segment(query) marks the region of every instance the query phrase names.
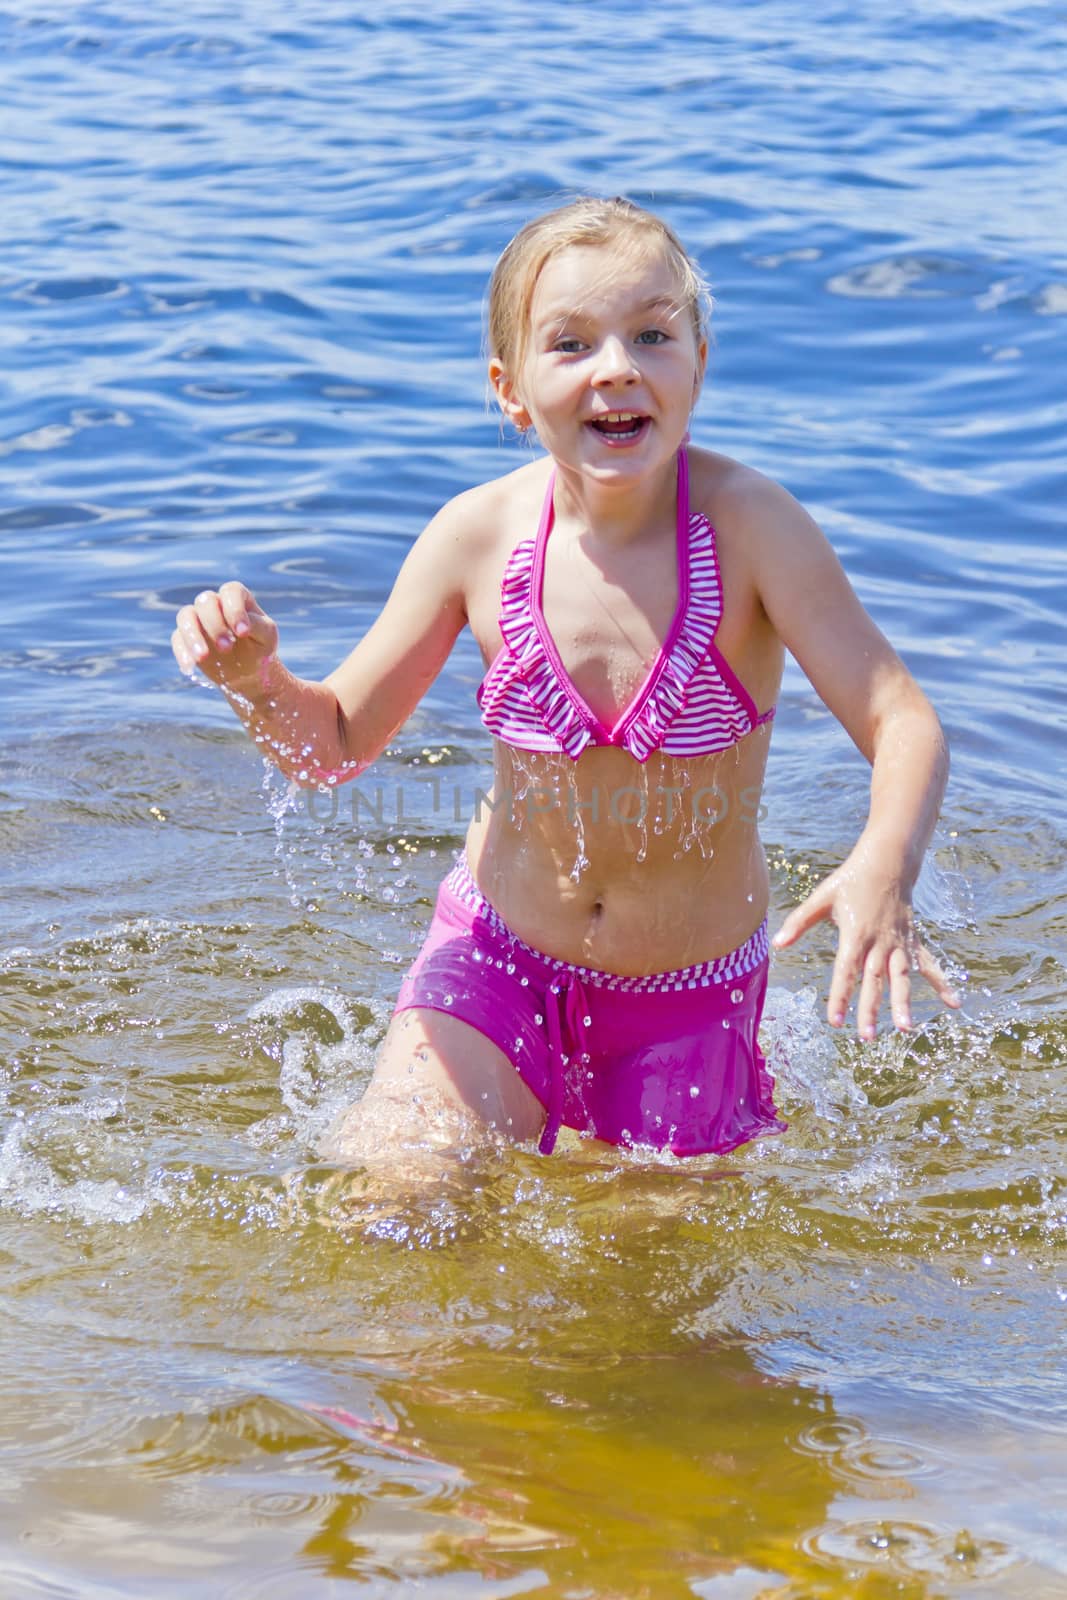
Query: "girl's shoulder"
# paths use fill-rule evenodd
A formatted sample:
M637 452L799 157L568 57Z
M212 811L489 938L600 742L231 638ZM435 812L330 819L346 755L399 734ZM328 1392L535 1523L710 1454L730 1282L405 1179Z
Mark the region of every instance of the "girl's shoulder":
M500 581L511 553L524 537L534 538L552 464L547 458L539 458L509 473L461 492L445 503L423 531L408 559L416 564L421 580L452 595L465 613L477 635L479 626L488 627L498 603Z
M715 530L720 549L732 554L739 563L756 563L784 545L824 543L824 537L808 513L784 486L756 469L720 453L703 449L690 449L690 506L705 516Z
M492 556L503 547L509 548L524 535L532 536L536 531L552 465L548 456L524 464L515 470L462 491L443 506L425 532L459 541L470 556Z
M690 447L689 454L691 508L704 514L715 528L726 530L744 524L760 521L783 509L793 499L782 486L758 470L724 454L707 449Z

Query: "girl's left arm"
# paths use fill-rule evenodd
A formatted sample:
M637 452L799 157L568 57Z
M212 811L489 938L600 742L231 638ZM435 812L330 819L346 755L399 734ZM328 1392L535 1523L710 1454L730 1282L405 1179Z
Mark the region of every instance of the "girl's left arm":
M859 601L831 547L816 523L784 489L765 480L746 496L744 513L756 587L767 617L818 693L873 767L867 822L847 859L788 914L773 943L780 948L791 944L816 923L829 917L840 931L827 1008L831 1025L842 1026L851 997L858 983L857 1026L860 1037L873 1039L882 998L887 986L893 1022L902 1031L911 1027L910 974L917 970L946 1005L958 1007L959 999L938 964L917 939L911 904L912 891L938 816L948 774L948 749L940 722L925 695Z

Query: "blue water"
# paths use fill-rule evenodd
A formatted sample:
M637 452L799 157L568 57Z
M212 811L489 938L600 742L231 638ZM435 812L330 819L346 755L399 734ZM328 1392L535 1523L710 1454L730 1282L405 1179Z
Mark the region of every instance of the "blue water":
M202 587L239 575L280 623L285 660L309 676L331 669L377 613L406 548L445 498L523 459L488 403L481 355L483 292L493 260L524 219L575 192L625 193L663 213L702 264L715 292L715 346L694 436L781 479L824 525L861 595L939 708L953 749L953 780L919 899L931 941L967 985L959 1033L930 1032L931 1061L884 1052L882 1080L817 1029L829 941L780 961L772 981L812 1057L785 1074L794 1132L773 1157L784 1240L870 1205L878 1226L844 1246L844 1282L874 1275L870 1301L829 1333L842 1284L765 1264L765 1310L742 1270L725 1261L722 1326L750 1340L758 1367L845 1397L864 1428L886 1423L879 1381L906 1397L893 1424L921 1454L923 1376L960 1365L956 1427L987 1379L1007 1422L990 1434L990 1482L948 1474L989 1534L973 1594L1062 1595L1067 1561L1049 1469L1023 1474L1031 1504L996 1519L996 1484L1019 1448L1046 1462L1042 1424L1062 1403L1062 1093L1067 1089L1065 711L1067 328L1067 22L1061 5L952 0L884 7L767 0L711 6L379 4L21 4L0 6L0 346L0 660L1 1118L12 1117L0 1158L0 1202L28 1271L20 1313L34 1327L59 1238L70 1259L51 1291L58 1321L112 1317L120 1342L142 1317L70 1288L95 1249L157 1260L157 1236L226 1215L227 1174L273 1183L274 1160L307 1168L328 1104L352 1096L459 829L446 815L320 830L262 795L260 765L215 693L180 678L169 652L172 613ZM862 818L866 770L802 677L788 669L766 796L776 914L846 849ZM467 638L381 768L393 787L432 754L470 795L488 754L472 705L479 661ZM989 1256L1004 1268L998 1288L1037 1331L1026 1392L996 1305L952 1302ZM828 1585L867 1559L859 1512L840 1537L794 1530ZM59 1567L14 1561L24 1529L13 1510L0 1529L11 1594L67 1593ZM92 1468L92 1429L32 1471L15 1443L25 1508L49 1504L57 1460ZM940 1596L967 1566L892 1557L885 1573ZM183 1348L199 1348L199 1313L181 1321L192 1247L161 1292ZM382 1594L408 1581L385 1519L369 1537ZM288 1552L272 1549L248 1593L295 1593ZM141 1375L145 1416L181 1409L150 1356ZM216 1240L222 1278L239 1260L256 1211L248 1197L232 1235ZM754 1587L674 1589L666 1568L640 1592L750 1598ZM942 1476L929 1550L963 1521ZM99 1595L141 1592L97 1551ZM431 1326L433 1294L390 1279ZM281 1212L273 1200L255 1248L269 1256ZM590 1569L588 1594L617 1593L607 1564ZM365 1326L384 1338L369 1296L350 1289ZM819 1149L840 1158L828 1190L817 1185ZM240 1345L246 1320L221 1313L227 1349ZM556 1569L534 1554L513 1562L522 1576ZM474 1561L488 1593L515 1592ZM902 1287L893 1229L912 1256ZM20 1355L0 1380L18 1392Z

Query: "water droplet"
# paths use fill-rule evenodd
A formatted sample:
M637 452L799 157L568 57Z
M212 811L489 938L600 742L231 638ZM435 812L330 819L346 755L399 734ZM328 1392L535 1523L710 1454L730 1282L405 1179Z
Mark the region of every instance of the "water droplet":
M585 1015L583 1018L583 1025L588 1028L592 1023L592 1019L590 1015Z
M698 1098L700 1094L700 1088L696 1085L691 1085L689 1089L690 1098Z
M745 998L743 989L736 988L731 991L730 999L735 1004L740 1004Z
M542 1013L536 1013L534 1019L536 1026L542 1026L544 1019Z

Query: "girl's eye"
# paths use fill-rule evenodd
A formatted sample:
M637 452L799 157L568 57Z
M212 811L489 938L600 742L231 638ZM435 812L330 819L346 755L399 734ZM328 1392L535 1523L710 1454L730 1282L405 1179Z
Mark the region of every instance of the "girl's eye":
M642 331L637 337L637 342L641 344L656 345L666 342L668 335L662 330L653 328Z
M582 341L575 336L563 336L556 341L553 348L557 352L566 354L577 353L584 348Z

